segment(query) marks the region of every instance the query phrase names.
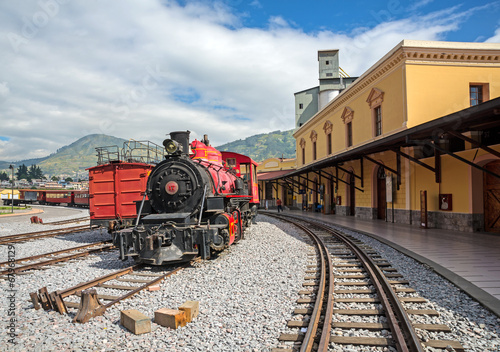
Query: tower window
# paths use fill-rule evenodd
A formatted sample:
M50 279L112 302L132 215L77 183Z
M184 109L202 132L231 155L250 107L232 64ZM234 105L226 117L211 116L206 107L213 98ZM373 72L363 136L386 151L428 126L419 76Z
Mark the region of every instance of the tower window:
M299 109L303 109L303 105L301 102L299 105Z
M326 65L329 65L330 61L328 60L326 60Z

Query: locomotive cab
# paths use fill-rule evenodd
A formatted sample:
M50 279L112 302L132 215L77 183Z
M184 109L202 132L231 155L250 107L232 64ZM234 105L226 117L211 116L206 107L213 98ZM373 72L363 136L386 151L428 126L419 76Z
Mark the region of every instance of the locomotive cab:
M155 265L188 261L200 256L205 259L210 258L211 253L220 251L240 239L251 215L249 204L253 199L249 185L233 169L225 167L221 152L210 146L206 137L201 141L196 140L189 144L189 132L171 132L171 138L164 141L166 153L165 159L152 170L148 178L146 193L139 205L138 213L140 217L134 228L114 233L114 244L120 248L120 256L122 261L131 255L136 261Z

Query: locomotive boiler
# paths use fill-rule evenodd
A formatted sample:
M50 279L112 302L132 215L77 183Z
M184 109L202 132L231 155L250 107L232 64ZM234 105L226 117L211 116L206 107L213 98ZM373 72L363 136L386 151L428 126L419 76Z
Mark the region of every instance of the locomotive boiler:
M133 257L136 262L160 265L168 263L189 261L198 256L204 259L210 258L213 253L220 251L242 238L245 228L250 225L258 204L256 170L256 162L242 154L221 152L210 146L206 135L202 141L195 140L189 144L189 131L171 132L170 139L165 139L163 143L166 151L165 159L153 168L148 178L146 190L142 202L138 203L138 216L134 227L118 231L113 234L113 242L120 250L120 257L123 261L128 257Z

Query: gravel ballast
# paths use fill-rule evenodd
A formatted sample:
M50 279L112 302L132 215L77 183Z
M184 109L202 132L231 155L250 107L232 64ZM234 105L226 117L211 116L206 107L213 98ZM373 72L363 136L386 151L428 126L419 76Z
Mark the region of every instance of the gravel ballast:
M8 343L10 294L8 281L0 282L2 326L1 350L18 351L132 351L155 350L178 351L268 351L283 344L278 343L279 334L293 332L285 326L288 320L299 318L292 316L308 263L308 254L313 250L305 237L291 226L259 214L258 222L246 231L244 240L221 253L218 258L197 263L168 278L162 283L160 291L144 292L109 309L103 316L92 319L86 324L71 323L74 314L65 315L33 309L28 294L44 286L50 291L66 288L98 276L132 265L133 261L120 262L117 252L103 253L60 266L15 277L14 326L16 346ZM407 308L434 309L440 313L440 317L413 316L414 322L425 323L435 322L448 325L452 329L452 333L431 333L421 330L416 332L424 339L443 339L458 340L469 352L500 351L500 320L460 290L425 266L370 237L351 231L346 232L368 243L395 267L419 294L430 301L424 304L407 304ZM17 257L46 252L65 245L69 247L102 239L108 234L98 231L88 231L83 233L24 243L15 245ZM176 331L153 323L154 311L163 308L176 309L187 300L199 301L201 314L192 322ZM136 309L152 319L152 333L135 335L120 325L120 310ZM368 349L354 346L331 346L334 351L364 351ZM333 334L355 336L356 331L332 331ZM116 292L101 291L112 295ZM157 272L163 268L152 268ZM2 248L1 256L6 255Z
M137 350L200 351L268 351L277 345L280 332L286 330L286 323L295 307L307 263L307 251L309 246L291 226L279 224L274 220L259 216L259 220L265 219L270 222L259 222L246 231L244 240L221 253L218 258L198 263L168 278L162 283L160 291L144 292L109 309L103 316L92 319L88 324L71 323L73 316L33 309L28 294L46 285L49 291L65 288L123 267L131 266L133 261L121 262L117 257L117 253L104 253L79 261L32 274L16 276L14 285L16 290L15 295L15 346L8 342L7 330L3 330L2 345L14 351L114 351ZM167 329L152 322L152 332L144 335L134 335L120 325L120 310L136 309L153 319L155 310L162 308L176 309L187 300L200 301L200 315L186 326L176 330ZM2 307L3 327L8 326L8 287L4 281L1 296L5 298ZM37 241L23 244L36 246Z
M432 332L417 329L417 334L423 341L434 340L455 340L460 342L466 351L483 352L500 352L500 319L450 282L439 275L426 265L422 264L394 249L369 236L328 223L324 223L358 239L369 245L376 251L404 276L404 278L410 282L408 286L416 290L418 296L425 298L429 301L424 304L402 303L408 309L433 309L439 312L439 317L411 315L411 322L429 324L434 323L447 325L452 329L452 333ZM351 351L363 351L364 349L350 345ZM345 351L344 347L337 346L336 351ZM439 349L427 348L428 351L443 351Z

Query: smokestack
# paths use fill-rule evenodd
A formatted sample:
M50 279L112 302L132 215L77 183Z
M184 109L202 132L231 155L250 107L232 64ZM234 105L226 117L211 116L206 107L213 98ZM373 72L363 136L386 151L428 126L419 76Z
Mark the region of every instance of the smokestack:
M182 145L184 155L189 153L189 139L190 131L177 131L175 132L170 132L170 135L171 139L177 142L181 145Z

